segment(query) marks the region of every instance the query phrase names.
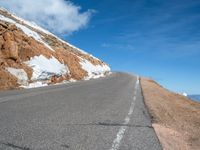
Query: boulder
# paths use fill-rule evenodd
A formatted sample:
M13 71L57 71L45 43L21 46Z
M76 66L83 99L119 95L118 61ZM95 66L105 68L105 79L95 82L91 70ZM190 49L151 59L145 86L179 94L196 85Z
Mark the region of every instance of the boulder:
M14 60L17 60L19 56L18 55L18 46L16 42L14 41L13 34L10 32L5 32L3 36L3 37L5 41L3 45L3 46L2 50L3 49L2 53L3 53L5 58L10 58Z

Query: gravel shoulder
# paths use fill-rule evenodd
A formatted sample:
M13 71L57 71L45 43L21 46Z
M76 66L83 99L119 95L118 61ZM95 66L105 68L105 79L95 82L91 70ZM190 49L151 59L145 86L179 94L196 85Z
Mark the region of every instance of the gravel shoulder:
M200 148L200 103L191 100L181 95L173 93L169 91L162 87L154 81L146 78L141 78L141 85L146 105L150 113L152 121L152 124L157 135L162 145L163 149L168 150L180 149L183 150L196 150Z

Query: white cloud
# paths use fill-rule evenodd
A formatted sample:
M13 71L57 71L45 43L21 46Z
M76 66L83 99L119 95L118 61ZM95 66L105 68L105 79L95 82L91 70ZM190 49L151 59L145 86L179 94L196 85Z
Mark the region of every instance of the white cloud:
M59 34L61 33L65 33L69 34L82 28L86 26L88 23L94 11L92 10L88 10L84 12L80 12L81 8L80 6L75 6L72 2L63 0L0 0L0 5L5 8L19 16L30 21L34 21L35 22L39 25L51 31L52 32Z

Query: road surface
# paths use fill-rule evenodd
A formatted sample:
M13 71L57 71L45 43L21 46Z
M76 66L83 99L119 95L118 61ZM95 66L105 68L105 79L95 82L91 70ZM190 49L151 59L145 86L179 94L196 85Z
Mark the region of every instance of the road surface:
M155 133L152 127L149 115L145 107L138 78L135 76L123 73L114 73L105 78L59 85L33 89L23 90L8 91L0 93L0 150L157 150L162 149Z

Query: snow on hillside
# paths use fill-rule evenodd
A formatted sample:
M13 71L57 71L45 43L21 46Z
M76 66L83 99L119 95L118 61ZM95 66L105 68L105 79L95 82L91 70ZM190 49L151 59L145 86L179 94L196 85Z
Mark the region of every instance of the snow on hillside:
M5 17L1 15L0 16L0 20L1 20L14 24L19 28L28 36L32 37L39 42L43 44L49 49L53 51L54 51L48 44L44 42L39 34L33 31L25 26L20 24L9 18Z
M35 87L47 85L47 83L55 76L59 78L65 76L67 81L71 81L83 79L86 80L94 78L104 77L106 73L110 72L110 67L97 58L78 48L65 41L64 41L48 31L42 28L36 24L32 22L27 21L13 14L9 13L6 9L0 8L0 21L15 25L16 27L28 37L32 38L36 41L42 44L46 49L42 50L38 49L34 56L32 51L29 58L27 51L22 51L25 53L21 56L27 55L29 59L28 61L21 62L18 65L16 61L14 66L5 66L6 70L11 74L17 78L17 82L23 87ZM18 61L22 58L16 58L18 55L18 47L20 46L15 46L15 50L4 50L5 52L8 51L10 56L11 52ZM25 72L27 71L22 64L25 64L32 69L32 75L30 79L30 72ZM12 44L4 47L12 47L13 45L20 44L15 41L8 41L7 44L11 43ZM0 53L0 57L10 59L7 55ZM10 35L2 35L8 30L4 30L0 36L10 37ZM0 29L2 30L8 24L4 24ZM33 47L42 47L38 45ZM31 41L26 44L30 45ZM70 47L69 51L66 47ZM3 60L6 64L7 60ZM10 34L15 36L16 32L14 34ZM5 40L1 42L4 44ZM49 52L45 51L49 49ZM47 82L44 80L49 80ZM15 66L18 66L16 69ZM20 66L23 68L18 67ZM59 51L56 50L59 49Z
M30 27L46 34L49 35L53 36L62 42L75 49L85 54L89 54L83 50L76 47L77 46L72 45L69 43L61 39L55 35L45 29L44 29L36 24L35 22L31 22L23 19L13 14L10 15L15 18L17 20L24 24L28 25ZM8 18L4 17L5 16L0 16L0 18L2 17L2 19L6 19L4 20L12 23L16 23L15 24L29 35L31 36L31 34L28 33L32 33L30 32L26 32L27 31L26 27L25 27L22 25L18 24L14 21ZM45 46L49 47L47 43L46 45L46 43L42 41L40 37L38 39L38 34L37 36L34 32L32 35L34 35L36 36L33 36L35 38L44 44L45 44ZM0 10L4 11L8 11L5 9L0 7ZM95 57L91 55L93 57L97 59L99 59ZM35 31L31 31L33 32Z
M68 68L63 64L61 64L58 60L53 57L49 59L48 59L42 55L38 56L36 56L30 59L30 61L27 61L26 64L32 68L33 68L33 74L31 79L34 81L37 80L43 80L48 79L54 75L60 76L70 72L69 71Z
M30 22L19 17L13 14L9 14L13 17L20 22L27 25L28 26L39 31L44 33L48 35L50 35L56 38L60 41L77 50L81 52L82 53L87 54L99 60L99 59L90 54L89 54L83 50L78 48L75 46L61 39L55 35L45 29L44 29L36 24L35 22ZM1 14L0 16L0 20L2 20L12 23L16 24L16 26L17 26L27 34L27 35L32 37L38 41L42 43L48 48L51 50L54 50L46 43L45 43L37 33L18 23L11 19L3 16ZM0 10L8 12L7 11L7 10L3 8L0 7Z
M20 84L26 86L28 85L28 78L27 73L22 69L18 69L9 67L7 68L6 68L11 74L17 77L19 85Z
M99 59L93 56L94 55L89 54L83 50L78 48L75 46L61 39L47 30L41 27L34 22L31 22L23 19L13 14L9 14L13 17L22 23L27 25L33 28L34 29L35 29L48 35L54 36L56 38L62 42L75 49L85 54L87 54L95 58L95 59ZM40 42L41 42L50 49L52 50L52 49L48 44L44 42L41 38L36 32L32 31L26 27L18 23L17 23L13 20L9 18L5 17L1 15L0 16L0 20L4 20L8 22L16 24L19 28L23 30L25 34L26 33L29 36L31 36ZM0 10L8 12L6 9L0 7Z
M26 20L24 20L24 19L17 16L13 14L9 13L10 15L21 23L25 24L29 26L42 32L50 35L54 35L52 33L46 30L39 26L34 22L30 22ZM7 12L8 14L8 10L4 9L6 8L1 8L0 6L0 10L4 12ZM17 23L15 21L6 17L3 17L9 19L11 21L13 21L13 23Z
M110 71L110 68L106 65L96 65L96 66L92 64L92 63L87 60L83 60L79 63L83 66L81 67L88 72L88 77L87 77L84 79L97 78L102 76L104 75L100 73L105 71L103 70L107 70Z
M185 92L183 92L182 95L186 97L189 95Z

